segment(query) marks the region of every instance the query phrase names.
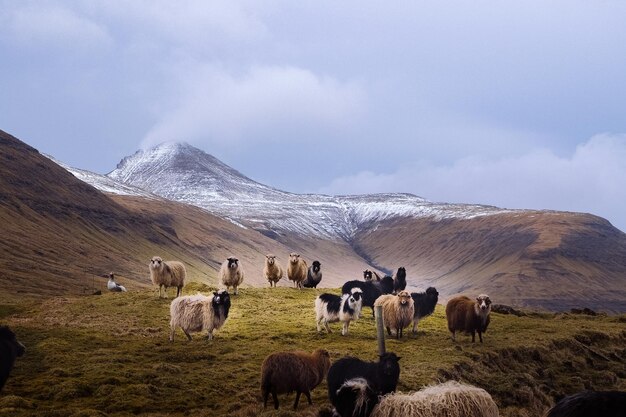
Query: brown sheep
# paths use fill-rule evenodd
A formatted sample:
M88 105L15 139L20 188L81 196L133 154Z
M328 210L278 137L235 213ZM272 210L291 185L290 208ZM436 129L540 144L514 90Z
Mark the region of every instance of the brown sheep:
M308 267L306 261L300 258L300 254L296 253L290 253L290 257L287 269L287 275L289 280L294 282L294 288L302 288L302 282L307 279Z
M276 287L277 282L283 277L283 270L281 266L276 262L276 256L272 254L267 254L266 257L265 264L263 272L264 276L268 281L270 283L270 287Z
M374 306L383 306L383 322L390 337L392 333L391 330L393 328L396 333L396 338L399 339L402 335L403 329L408 326L413 321L414 313L414 302L410 294L406 291L401 291L396 295L389 295L391 294L382 295L376 299Z
M456 331L460 331L471 334L473 344L475 341L475 333L478 332L480 342L483 343L482 333L486 332L488 326L490 321L491 301L487 295L481 294L474 301L465 296L458 296L449 300L446 306L446 314L449 330L452 335L452 340L455 341L455 335Z
M183 287L186 276L186 271L185 267L181 262L175 261L163 261L159 256L154 256L151 260L149 266L151 280L153 284L159 286L159 298L161 298L161 289L163 286L166 299L167 297L167 287L177 287L177 297L179 296Z
M263 362L261 370L261 391L265 408L271 392L274 403L274 408L278 409L279 405L277 394L288 393L296 390L294 409L297 409L300 396L303 392L311 406L312 402L310 391L320 384L327 374L331 364L329 352L320 348L311 353L301 351L283 352L278 352L268 355Z

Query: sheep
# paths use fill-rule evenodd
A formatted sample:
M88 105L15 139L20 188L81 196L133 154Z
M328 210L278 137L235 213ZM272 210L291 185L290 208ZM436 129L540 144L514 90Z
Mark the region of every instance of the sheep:
M397 271L393 278L394 283L393 288L393 293L398 293L396 292L402 291L406 289L407 282L406 281L406 270L404 267L400 267Z
M328 323L339 321L343 322L342 335L347 335L350 322L358 319L361 311L362 303L362 291L358 288L353 288L350 294L344 294L340 296L332 294L324 293L318 296L315 301L317 331L321 332L321 324L323 323L328 333L332 333Z
M618 391L584 391L566 397L561 400L545 414L545 417L584 417L591 416L614 417L623 417L626 409L626 392Z
M363 300L362 305L372 307L372 316L374 313L374 301L380 296L384 294L390 294L393 290L393 279L389 276L385 276L380 282L372 281L367 281L367 282L356 280L352 280L345 283L342 287L342 294L349 294L352 288L360 288L363 293Z
M115 282L115 277L113 272L112 272L108 275L109 279L107 285L108 290L114 292L127 292L126 288L123 286Z
M320 384L327 374L331 364L329 352L323 349L318 349L310 353L301 351L283 352L272 353L264 359L261 369L261 392L265 409L270 393L274 402L274 408L278 410L279 404L277 394L288 393L296 390L296 396L293 408L297 409L300 396L303 392L311 405L310 391Z
M320 262L316 260L312 264L308 269L307 275L307 279L302 283L303 287L308 288L316 288L319 283L321 282L322 278L321 266Z
M0 392L4 386L13 367L16 358L24 355L25 349L24 345L18 341L13 331L8 326L1 325L0 328Z
M379 400L379 397L370 386L365 378L354 378L344 382L338 390L337 389L333 416L346 417L369 417Z
M411 296L414 302L414 313L412 334L416 334L419 320L428 316L433 313L437 303L439 294L434 287L430 287L423 293L411 293Z
M186 277L186 270L183 263L176 261L163 261L159 256L153 256L149 265L151 282L155 285L158 285L159 289L159 298L162 298L161 293L161 288L164 287L165 298L167 298L167 287L177 287L177 292L176 297L180 296Z
M227 290L232 286L234 289L234 295L238 295L238 286L243 282L244 278L244 271L238 259L231 256L224 261L221 266L219 273L219 277L223 285L225 285Z
M364 281L372 281L373 277L373 274L371 270L367 270L367 269L363 271L363 277Z
M171 302L170 309L170 332L169 341L173 342L175 330L180 326L190 342L192 338L189 332L200 332L207 329L208 335L208 340L213 340L213 331L222 327L228 317L229 311L231 304L229 293L225 290L214 291L209 297L199 294L192 296L184 296L176 298Z
M489 393L480 388L454 381L449 381L438 385L426 387L419 391L409 394L396 393L382 397L370 417L403 416L416 417L499 417L499 410Z
M266 257L265 264L263 272L265 279L267 279L270 284L270 287L276 287L277 282L283 277L283 269L276 261L276 256L272 254L267 254Z
M400 372L399 361L401 358L391 351L379 356L379 362L367 362L355 357L345 357L335 362L330 368L327 378L329 399L331 403L335 408L340 407L338 393L340 394L340 388L349 380L357 378L363 378L367 383L375 395L384 395L395 391L398 383Z
M406 291L401 291L396 295L382 295L375 301L374 306L382 306L383 314L383 322L390 337L392 333L390 329L395 329L396 337L398 339L402 337L403 329L411 323L414 317L414 302L410 294Z
M287 275L289 280L294 282L294 288L302 288L302 282L307 278L308 266L305 260L300 258L300 254L291 252L290 257L287 269Z
M478 332L480 342L483 343L482 333L486 332L488 326L490 321L491 300L487 295L481 294L474 301L465 296L458 296L448 301L446 308L446 315L448 324L448 328L452 335L452 341L456 341L455 335L456 331L461 331L472 334L472 343L475 343L475 333Z

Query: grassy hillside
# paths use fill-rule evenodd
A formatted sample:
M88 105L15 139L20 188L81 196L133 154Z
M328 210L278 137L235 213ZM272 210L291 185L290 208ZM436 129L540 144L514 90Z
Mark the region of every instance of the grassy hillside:
M261 362L268 353L281 350L327 348L334 360L348 354L371 360L376 358L375 330L369 307L361 319L353 325L349 337L341 337L337 323L333 334L317 334L314 323L313 300L320 290L269 289L247 288L234 298L230 319L212 342L199 335L190 342L178 331L174 343L168 343L169 300L159 300L154 291L143 290L126 293L68 298L50 298L43 302L22 300L0 305L0 322L10 325L27 348L27 354L18 360L11 377L0 396L0 416L184 416L221 415L312 416L328 405L324 382L313 393L314 406L302 402L297 413L291 411L294 395L280 395L281 409L263 411L260 403L259 376ZM460 379L485 388L494 396L503 416L536 416L560 396L584 389L626 389L626 317L597 317L566 315L535 315L522 317L494 314L484 344L472 344L467 336L454 343L449 339L442 305L438 306L434 316L422 321L419 334L399 341L387 340L387 348L402 357L399 391L411 391L439 380ZM185 293L210 290L198 283L186 287Z

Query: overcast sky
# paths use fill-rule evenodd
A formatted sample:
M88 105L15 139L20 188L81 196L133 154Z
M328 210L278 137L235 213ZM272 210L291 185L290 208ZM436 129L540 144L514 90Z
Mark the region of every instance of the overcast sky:
M0 128L69 165L101 173L111 172L122 157L164 141L184 141L201 148L255 180L287 191L338 194L382 192L410 192L434 201L480 203L510 208L550 209L588 212L605 217L624 232L626 223L626 2L605 0L505 1L254 1L0 1Z

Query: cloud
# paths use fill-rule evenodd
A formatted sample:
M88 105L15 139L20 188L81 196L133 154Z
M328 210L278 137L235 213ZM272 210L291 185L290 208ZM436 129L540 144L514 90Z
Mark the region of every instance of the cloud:
M236 76L210 66L199 66L195 72L186 72L181 83L182 94L175 106L164 110L159 122L149 131L143 141L143 146L150 146L167 140L202 141L209 144L223 145L243 141L250 142L266 140L285 141L305 140L313 132L318 133L348 129L357 123L366 103L366 93L357 82L341 82L331 77L321 76L305 69L294 67L253 67L243 75Z
M509 208L547 209L593 213L606 218L622 230L626 230L626 153L626 134L600 134L577 146L570 156L560 156L547 149L539 149L514 157L488 159L476 156L462 158L449 165L435 165L425 161L417 161L411 165L402 167L391 173L377 173L370 171L362 171L355 174L338 178L317 191L328 194L342 194L388 192L411 192L433 201L489 204Z

